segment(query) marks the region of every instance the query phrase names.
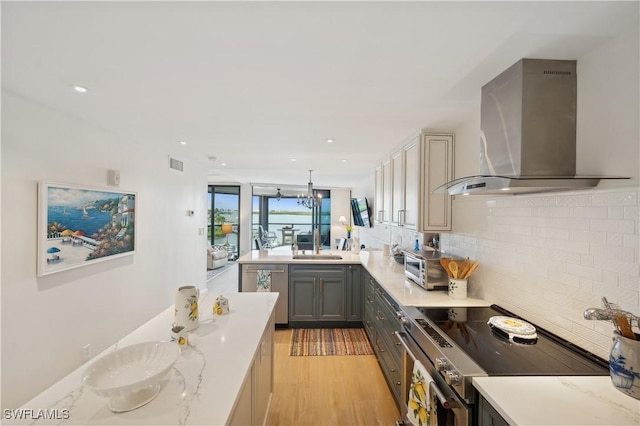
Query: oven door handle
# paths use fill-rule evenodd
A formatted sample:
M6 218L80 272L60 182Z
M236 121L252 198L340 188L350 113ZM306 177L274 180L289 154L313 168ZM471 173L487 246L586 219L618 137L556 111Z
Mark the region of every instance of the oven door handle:
M429 383L429 389L435 393L442 406L446 409L452 408L445 395L443 394L432 379ZM403 347L408 355L412 358L414 362L418 361L414 354L404 341L403 335L406 335L397 331L394 331L394 336Z

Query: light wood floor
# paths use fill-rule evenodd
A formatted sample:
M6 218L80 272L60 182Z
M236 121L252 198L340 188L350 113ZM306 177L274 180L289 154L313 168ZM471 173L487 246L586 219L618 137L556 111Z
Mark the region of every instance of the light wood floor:
M292 330L276 330L275 335L274 388L268 423L275 426L287 425L316 425L320 426L349 425L367 426L372 425L394 425L400 415L396 407L391 393L374 356L288 356Z

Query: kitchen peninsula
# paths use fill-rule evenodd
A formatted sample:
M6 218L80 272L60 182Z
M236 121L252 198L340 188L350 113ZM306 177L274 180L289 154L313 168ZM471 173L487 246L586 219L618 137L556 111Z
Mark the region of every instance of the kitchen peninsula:
M473 382L483 400L483 414L492 409L504 424L514 425L532 425L551 424L573 426L577 424L592 425L636 425L640 423L640 402L616 390L611 383L609 376L595 376L551 376L477 377ZM396 263L392 258L383 256L381 251L362 250L358 255L347 251L321 251L322 255L341 256L341 259L321 258L294 259L289 251L254 251L243 256L238 260L241 273L243 267L263 268L270 264L276 270L286 271L296 267L317 265L350 266L361 265L363 269L363 306L366 301L364 271L376 281L376 286L391 296L400 307L410 306L439 308L476 307L491 306L491 301L473 298L451 299L445 291L426 291L404 277L403 265ZM255 287L255 281L246 284L241 281L239 289ZM380 368L384 371L389 365L380 357ZM286 303L290 298L282 297L278 303ZM389 316L393 316L394 312L389 312ZM285 286L285 291L292 290Z
M9 416L4 412L3 424L64 424L82 425L97 424L120 425L237 425L264 424L273 388L273 353L274 307L278 298L278 293L235 293L224 295L229 299L230 313L213 316L212 310L217 294L204 294L199 301L200 326L189 334L190 346L184 349L169 376L162 384L162 389L156 398L138 409L122 413L113 413L108 407L108 399L95 394L81 385L81 376L90 363L79 368L20 408L29 418L18 419L19 409ZM119 348L146 341L169 340L174 309L173 305L99 355L95 359ZM55 415L54 419L33 419L39 409Z

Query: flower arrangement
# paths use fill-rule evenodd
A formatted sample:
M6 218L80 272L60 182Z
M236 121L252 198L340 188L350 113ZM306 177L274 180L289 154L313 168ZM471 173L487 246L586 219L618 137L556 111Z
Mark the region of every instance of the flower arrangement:
M351 232L353 229L352 225L348 224L344 227L346 227L347 232Z

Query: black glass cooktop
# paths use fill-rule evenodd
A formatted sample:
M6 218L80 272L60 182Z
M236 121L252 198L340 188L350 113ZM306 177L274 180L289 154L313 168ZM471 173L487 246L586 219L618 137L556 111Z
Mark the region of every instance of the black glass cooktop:
M608 362L536 326L537 339L519 343L512 342L506 337L491 330L487 322L491 316L502 316L519 317L495 305L491 307L449 308L417 308L421 313L429 318L482 368L491 376L510 375L570 376L579 375L609 375Z

